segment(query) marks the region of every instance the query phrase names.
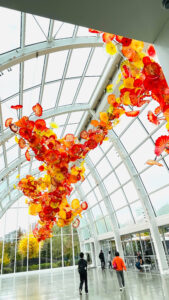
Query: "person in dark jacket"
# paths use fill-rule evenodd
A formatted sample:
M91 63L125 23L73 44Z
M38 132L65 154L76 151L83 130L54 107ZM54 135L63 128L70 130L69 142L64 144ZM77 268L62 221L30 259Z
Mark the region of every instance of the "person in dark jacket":
M138 270L140 270L141 273L143 270L142 266L144 263L144 262L140 253L139 251L137 254L137 260L135 265Z
M101 249L99 256L99 260L100 258L102 270L105 269L105 260L103 251Z
M79 292L81 296L82 294L83 283L85 283L85 290L86 294L88 294L88 290L87 277L87 262L84 258L84 253L81 252L80 255L80 259L78 263L78 269L80 277L80 281Z

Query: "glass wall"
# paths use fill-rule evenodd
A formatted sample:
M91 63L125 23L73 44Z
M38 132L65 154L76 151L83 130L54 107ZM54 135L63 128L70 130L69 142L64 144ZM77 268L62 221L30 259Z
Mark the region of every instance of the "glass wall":
M150 232L148 229L147 231L135 233L133 234L125 235L121 237L124 254L125 259L127 267L130 268L135 268L135 264L137 259L137 254L140 253L142 257L145 264L150 264L151 268L151 271L157 271L159 270L158 266L157 259L153 243Z
M160 234L164 249L167 259L169 265L169 225L167 225L159 227L159 230Z
M22 197L8 210L0 220L0 270L1 274L3 274L19 272L36 270L53 268L71 266L73 266L78 263L80 250L79 237L76 229L74 229L70 226L63 228L59 228L56 226L54 226L53 233L53 237L44 241L39 252L36 257L32 258L29 255L29 239L27 245L27 256L25 257L19 253L18 245L21 238L23 234L27 233L33 230L37 221L35 217L28 215L28 209L26 204L25 206L25 199L26 198Z

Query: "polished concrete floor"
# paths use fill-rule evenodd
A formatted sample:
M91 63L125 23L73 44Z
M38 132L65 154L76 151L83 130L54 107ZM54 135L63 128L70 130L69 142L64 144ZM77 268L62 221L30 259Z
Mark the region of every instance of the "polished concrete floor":
M24 273L21 275L13 277L8 277L4 276L0 277L0 300L23 300L27 299L34 300L49 300L54 299L58 300L71 299L104 300L112 299L117 300L119 299L124 300L162 300L160 299L169 300L169 277L160 277L160 275L145 274L141 273L128 271L125 275L126 289L122 292L120 292L115 272L107 270L103 271L99 269L92 269L88 271L88 277L89 293L87 296L83 290L83 295L79 296L78 290L79 284L79 278L77 270L57 270L30 274L31 272L27 275Z

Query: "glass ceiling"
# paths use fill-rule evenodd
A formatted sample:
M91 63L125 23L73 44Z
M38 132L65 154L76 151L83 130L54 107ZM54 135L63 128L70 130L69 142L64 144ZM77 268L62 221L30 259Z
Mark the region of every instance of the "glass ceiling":
M25 159L24 153L15 142L14 137L3 125L7 117L16 117L10 106L19 103L23 105L22 115L31 115L31 109L38 101L42 106L48 127L53 120L60 126L56 134L60 138L69 132L78 136L79 132L89 124L93 111L99 110L99 105L105 102L105 95L101 98L108 83L106 76L116 63L117 55L113 59L108 56L103 48L102 42L98 36L89 33L87 28L51 20L2 8L0 8L0 27L4 29L0 31L1 44L0 49L0 96L0 185L0 216L23 195L13 187L18 181L17 174L21 178L28 174L38 174L38 167L40 163L33 159L30 164ZM122 152L119 151L112 139L89 153L86 163L86 179L80 186L76 186L71 198L78 198L85 199L89 205L89 211L84 213L79 232L82 240L88 239L91 235L91 221L89 221L89 212L92 218L96 234L101 234L112 231L109 212L106 203L108 198L118 224L119 228L145 221L145 215L141 200L133 180L133 172L139 179L152 207L156 217L169 213L169 174L168 169L169 159L167 155L160 156L160 162L164 164L162 168L147 166L144 161L153 157L154 142L159 135L167 133L164 124L157 127L147 121L146 115L148 111L153 109L154 103L150 103L141 110L139 117L132 119L123 117L120 123L113 131L114 138L118 139ZM112 81L116 81L117 73ZM127 160L131 162L127 165Z

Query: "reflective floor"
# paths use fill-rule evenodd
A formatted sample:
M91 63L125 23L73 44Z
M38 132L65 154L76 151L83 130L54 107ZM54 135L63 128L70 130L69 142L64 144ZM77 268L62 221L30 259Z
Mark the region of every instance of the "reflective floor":
M0 300L4 300L8 299L11 300L15 299L20 300L28 299L35 300L46 300L54 299L58 300L67 299L82 299L93 300L95 299L100 300L112 299L119 300L117 299L128 300L162 300L160 299L169 300L169 277L160 277L160 275L145 274L130 271L125 274L126 288L123 292L120 292L116 276L115 271L102 271L99 269L92 269L88 271L88 278L89 294L85 295L84 290L82 296L79 296L78 290L79 284L79 278L77 270L64 270L63 271L55 270L53 272L49 271L46 272L34 273L27 275L25 273L19 276L11 277L0 277Z

